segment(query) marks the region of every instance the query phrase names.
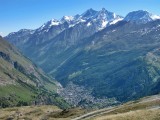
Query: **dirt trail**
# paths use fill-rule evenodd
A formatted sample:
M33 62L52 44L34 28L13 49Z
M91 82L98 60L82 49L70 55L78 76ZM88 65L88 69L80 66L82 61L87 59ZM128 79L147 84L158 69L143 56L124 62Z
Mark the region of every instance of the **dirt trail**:
M91 112L76 118L72 119L73 120L83 120L89 118L91 118L98 115L110 112L116 109L115 107L110 107L108 108L102 109Z

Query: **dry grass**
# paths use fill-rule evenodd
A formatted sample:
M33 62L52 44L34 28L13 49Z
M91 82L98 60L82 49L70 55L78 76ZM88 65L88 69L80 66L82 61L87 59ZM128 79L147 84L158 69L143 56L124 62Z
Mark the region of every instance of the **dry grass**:
M61 118L65 119L69 119L77 117L85 113L86 111L84 109L78 108L73 108L75 109L64 110L60 112L54 113L48 115L49 118L58 118L56 119L60 118L63 119Z
M158 96L151 96L153 97L144 98L137 101L129 102L123 105L119 106L118 107L113 109L112 111L104 113L93 118L90 118L90 120L160 120L160 97Z
M144 102L134 103L129 103L128 105L128 103L118 107L118 108L111 112L107 113L108 114L113 114L124 113L130 111L140 110L145 109L149 109L155 106L159 106L160 104L160 100L155 100L153 101Z
M151 110L140 110L132 111L124 113L122 113L115 115L115 114L113 115L103 116L92 119L95 120L160 120L160 110L158 109L155 109Z
M0 109L0 120L70 120L72 118L76 117L85 113L85 110L84 110L80 108L76 108L68 110L62 110L57 107L53 106L28 106L26 107L16 107L12 108Z
M32 120L39 120L46 116L49 113L58 112L61 110L57 107L53 106L29 106L25 107L19 107L11 108L1 109L0 112L0 119L5 120L9 119L13 120L11 119L15 120L19 119Z

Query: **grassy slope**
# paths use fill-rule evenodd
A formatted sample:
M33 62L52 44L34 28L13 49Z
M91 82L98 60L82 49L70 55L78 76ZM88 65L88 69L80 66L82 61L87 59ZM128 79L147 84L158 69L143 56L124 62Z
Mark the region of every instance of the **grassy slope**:
M151 96L153 97L148 97L147 99L147 97L137 101L129 102L125 104L113 109L112 111L104 113L93 118L90 118L90 120L139 120L137 119L142 120L159 120L160 118L160 98L157 96Z
M62 107L68 107L64 100L57 95L56 92L57 87L55 82L49 77L46 75L38 68L28 59L23 56L19 51L4 40L1 37L0 40L0 89L0 107L16 106L23 105L28 105L35 103L35 101L39 104L54 104L58 105Z
M75 117L85 113L85 110L78 108L76 108L68 110L62 110L54 106L29 106L25 107L18 107L2 109L0 111L0 119L7 119L11 118L15 120L19 119L34 120L38 120L42 119L49 120L70 120Z
M159 120L160 118L160 110L135 110L137 111L126 112L128 113L123 113L115 115L111 115L99 117L94 120Z

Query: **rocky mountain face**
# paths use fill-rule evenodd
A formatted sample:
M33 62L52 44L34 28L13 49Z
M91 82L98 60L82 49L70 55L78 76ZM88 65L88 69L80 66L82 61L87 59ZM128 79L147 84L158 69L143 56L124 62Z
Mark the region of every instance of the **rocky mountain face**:
M148 12L149 11L140 10L139 11L135 11L128 13L126 17L125 16L124 20L129 21L135 22L141 24L141 23L145 23L159 19L160 19L160 16L156 15L153 14Z
M0 107L17 106L26 105L37 104L35 105L42 104L52 104L61 105L60 103L61 101L56 100L61 98L57 96L57 91L58 83L49 77L41 70L28 59L23 56L20 52L1 37L0 38L0 88Z
M90 9L80 15L70 16L65 16L60 20L56 20L54 19L46 23L39 28L29 33L17 34L19 33L12 33L4 38L15 45L28 57L32 60L46 72L56 78L66 89L62 93L67 99L70 98L75 104L84 103L87 98L87 103L89 97L80 101L72 99L80 97L71 97L69 93L66 91L72 91L69 86L78 86L76 91L83 93L83 88L88 89L91 96L99 99L108 98L112 98L116 101L122 102L138 98L146 95L159 93L160 61L159 62L160 24L159 16L151 14L146 11L135 11L130 13L124 18L103 8L101 11L97 11ZM21 42L15 42L20 40L18 36L22 36ZM65 95L69 94L69 96Z

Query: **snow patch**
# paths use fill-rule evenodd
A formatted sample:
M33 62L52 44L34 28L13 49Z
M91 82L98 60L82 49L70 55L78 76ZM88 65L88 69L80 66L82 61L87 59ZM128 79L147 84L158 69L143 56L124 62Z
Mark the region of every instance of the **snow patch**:
M88 27L92 25L90 21L88 24L87 22L87 25Z
M102 28L105 28L108 22L109 21L102 21Z
M114 18L116 18L116 14L114 12L113 14Z
M110 21L110 25L116 24L118 22L123 20L123 18L119 18L117 19L116 19L111 22Z
M73 16L64 16L63 19L67 21L71 21L75 19L74 18Z
M68 26L70 27L68 28L73 27L76 25L74 24Z
M108 23L108 21L103 20L101 24L101 26L98 30L100 31L104 29L104 27L105 29Z
M60 24L61 23L57 20L53 19L52 18L51 23L49 26L51 27L52 26L56 26Z
M160 19L160 16L156 15L152 15L151 18L154 20Z
M86 20L82 19L80 19L80 22L86 22Z

